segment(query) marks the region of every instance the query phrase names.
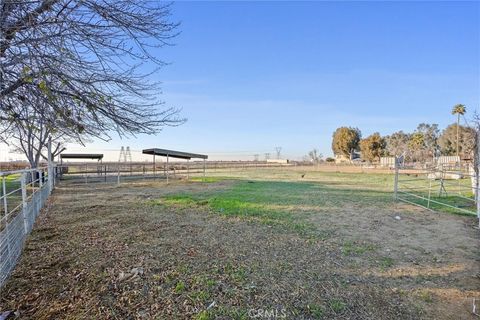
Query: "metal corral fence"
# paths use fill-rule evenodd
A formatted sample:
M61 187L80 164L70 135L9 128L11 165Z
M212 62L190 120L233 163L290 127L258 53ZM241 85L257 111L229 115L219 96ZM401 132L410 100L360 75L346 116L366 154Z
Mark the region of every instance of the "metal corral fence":
M430 168L420 169L407 166L397 166L395 172L394 195L397 200L405 202L432 210L449 212L453 213L469 215L476 215L480 218L480 204L477 200L479 195L479 190L477 182L477 176L471 164L457 164L451 165L445 164L441 164Z
M48 168L42 168L0 172L1 190L0 205L0 287L1 287L15 266L18 259L22 251L26 237L31 231L37 217L54 187L56 171L54 167L50 167L50 171Z
M74 162L64 163L58 166L61 179L79 183L102 182L110 182L119 183L124 180L143 179L161 179L180 178L201 177L211 172L228 174L229 172L257 168L292 167L295 165L289 164L282 164L261 162L219 161L209 161L205 163L202 161L184 161L182 162L171 162L167 164L166 162L112 162L108 163L94 162Z

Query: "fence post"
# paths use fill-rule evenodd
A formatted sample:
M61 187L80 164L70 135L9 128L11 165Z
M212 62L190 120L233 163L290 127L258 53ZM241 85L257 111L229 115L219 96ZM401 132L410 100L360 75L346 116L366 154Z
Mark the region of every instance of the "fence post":
M7 259L10 259L12 252L11 245L9 228L8 213L7 202L7 198L6 194L7 194L6 184L5 180L6 178L4 175L2 178L2 187L3 191L2 195L3 195L5 219L5 230L6 234L7 254Z
M167 153L166 162L166 175L167 185L169 182L169 156Z
M27 178L27 173L29 172L23 172L21 176L21 183L22 203L22 211L24 223L24 234L28 234L28 227L27 208L27 182L26 184Z
M48 141L48 166L47 170L48 176L48 185L49 189L48 193L50 194L53 191L54 187L54 181L55 179L53 169L53 165L51 147L51 136Z
M394 169L395 167L394 185L394 199L397 200L398 200L398 183L399 169L399 165L397 157L395 157L395 164Z
M2 193L3 197L3 201L4 209L5 219L8 219L7 214L8 216L7 199L6 180L5 182L6 178L5 176L2 176L2 188L3 192ZM7 220L7 224L8 226L8 222Z
M477 127L476 134L474 162L474 168L473 172L475 180L475 199L477 207L477 213L479 228L480 228L480 191L479 189L480 185L480 180L479 182L480 176L480 128Z
M39 169L38 171L37 169L38 179L39 189L41 189L43 185L43 180L42 182L43 176L43 171Z

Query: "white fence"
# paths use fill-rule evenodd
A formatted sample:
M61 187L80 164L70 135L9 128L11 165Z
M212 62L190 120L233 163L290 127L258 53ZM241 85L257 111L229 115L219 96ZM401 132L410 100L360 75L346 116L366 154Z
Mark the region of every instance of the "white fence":
M21 253L27 236L31 231L37 217L54 187L55 180L54 177L55 168L52 166L48 168L42 168L14 171L0 172L1 190L0 205L0 287L2 286L14 268Z
M479 191L476 181L476 174L470 165L458 165L439 165L431 168L421 169L397 165L395 171L394 194L395 199L436 211L442 211L460 214L471 215L476 215L480 218Z

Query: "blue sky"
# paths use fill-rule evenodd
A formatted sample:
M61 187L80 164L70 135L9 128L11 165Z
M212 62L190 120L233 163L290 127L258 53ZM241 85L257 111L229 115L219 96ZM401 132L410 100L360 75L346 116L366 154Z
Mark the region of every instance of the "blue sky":
M331 136L336 127L347 125L359 127L365 136L377 131L386 135L398 130L413 131L419 122L437 123L444 127L455 120L449 113L456 102L465 104L470 114L480 106L480 2L457 2L178 2L174 4L172 20L181 22L180 34L174 41L176 45L156 51L157 56L172 63L153 77L163 82L163 98L168 106L180 107L188 122L180 127L166 129L157 136L142 136L123 141L116 138L108 143L96 142L85 148L71 146L70 151L119 150L121 145L129 145L134 151L153 146L197 152L207 152L214 158L230 158L253 159L253 153L273 152L274 146L282 146L285 158L300 158L315 146L325 155L331 155ZM118 152L111 151L116 159Z

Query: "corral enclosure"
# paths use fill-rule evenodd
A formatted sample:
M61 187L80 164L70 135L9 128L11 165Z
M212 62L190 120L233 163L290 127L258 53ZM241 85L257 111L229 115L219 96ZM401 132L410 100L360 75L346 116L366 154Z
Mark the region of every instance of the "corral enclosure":
M247 319L263 314L300 319L342 318L347 319L467 319L472 317L474 298L480 298L479 259L478 249L479 239L476 217L434 212L392 200L393 174L325 171L312 167L273 167L209 168L206 179L198 172L187 179L182 174L168 184L164 179L142 179L90 183L81 179L66 180L60 183L50 200L48 210L40 216L18 266L0 294L0 310L18 310L24 318L146 318Z

